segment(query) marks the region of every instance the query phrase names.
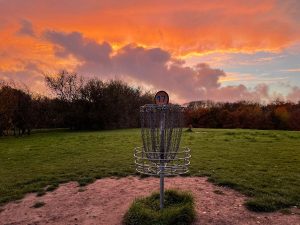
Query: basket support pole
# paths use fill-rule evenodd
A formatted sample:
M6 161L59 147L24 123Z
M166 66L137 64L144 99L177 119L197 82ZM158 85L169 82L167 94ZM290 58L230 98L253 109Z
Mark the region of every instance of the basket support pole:
M165 148L165 112L163 112L163 117L161 117L160 124L160 171L159 169L160 173L160 209L161 211L164 207L164 171L165 167L164 169Z
M160 170L160 209L162 210L164 207L164 167L161 163Z

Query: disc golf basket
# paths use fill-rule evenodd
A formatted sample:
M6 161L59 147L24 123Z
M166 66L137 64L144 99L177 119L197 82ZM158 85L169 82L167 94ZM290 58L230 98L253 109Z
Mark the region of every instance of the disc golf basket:
M136 171L142 174L151 175L160 177L160 209L164 208L164 176L171 176L184 174L189 171L190 159L191 157L189 148L180 148L180 142L182 133L183 119L183 107L176 105L172 105L168 104L168 96L166 92L160 91L155 95L156 104L148 104L140 107L141 125L141 133L143 145L144 146L135 148L134 153Z

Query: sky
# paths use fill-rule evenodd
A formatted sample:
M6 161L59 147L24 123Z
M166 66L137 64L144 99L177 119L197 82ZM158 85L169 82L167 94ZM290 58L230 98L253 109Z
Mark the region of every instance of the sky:
M9 82L13 81L25 85L33 92L44 95L49 92L44 83L44 74L56 75L62 70L76 72L86 79L97 78L104 80L120 79L135 87L141 87L145 90L155 91L164 90L169 93L171 102L184 103L197 100L232 101L246 100L266 103L277 99L298 102L300 98L300 0L253 0L249 1L231 0L222 1L214 0L207 1L195 0L154 0L150 1L132 0L21 0L0 0L0 79Z

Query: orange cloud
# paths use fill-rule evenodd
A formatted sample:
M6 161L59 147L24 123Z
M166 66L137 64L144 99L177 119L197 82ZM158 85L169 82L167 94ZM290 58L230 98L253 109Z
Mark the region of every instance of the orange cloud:
M31 21L36 28L40 31L47 28L69 32L78 31L89 37L101 42L106 41L116 45L123 46L129 43L134 43L146 46L163 48L177 55L182 55L213 52L236 52L277 51L299 40L299 17L297 13L300 8L300 3L296 1L275 1L271 0L257 1L241 1L237 0L219 1L186 1L182 0L152 1L131 1L127 0L121 1L114 0L108 1L84 0L64 1L58 0L51 1L18 0L0 1L0 19L6 19L8 24L15 23L12 18L25 18Z

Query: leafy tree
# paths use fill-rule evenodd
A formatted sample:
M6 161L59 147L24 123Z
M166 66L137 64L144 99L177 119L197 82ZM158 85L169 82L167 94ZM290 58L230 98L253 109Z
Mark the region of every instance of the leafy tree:
M14 135L22 135L27 131L28 134L30 134L32 119L31 115L32 111L32 100L30 95L21 90L13 88L9 86L2 86L0 90L0 135L4 135L4 134L8 135L11 130Z

